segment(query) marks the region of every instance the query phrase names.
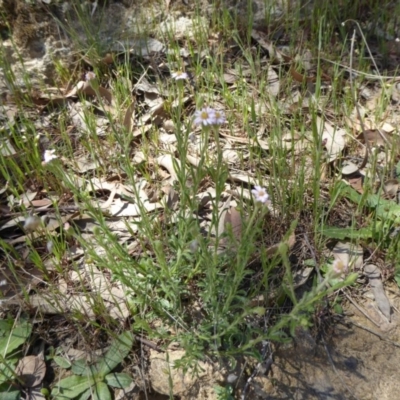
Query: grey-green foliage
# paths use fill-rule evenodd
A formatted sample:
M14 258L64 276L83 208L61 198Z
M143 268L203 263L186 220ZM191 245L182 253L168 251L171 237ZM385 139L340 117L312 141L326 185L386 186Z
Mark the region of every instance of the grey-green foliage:
M116 338L107 352L98 362L93 365L87 365L86 361L82 359L76 361L71 364L66 360L60 357L54 359L58 365L64 368L71 367L72 375L63 379L53 388L52 393L53 398L58 400L73 399L85 400L92 396L92 399L104 400L113 399L108 386L118 388L126 388L132 383L132 379L127 373L111 373L124 359L128 354L133 344L134 338L131 332L124 332Z

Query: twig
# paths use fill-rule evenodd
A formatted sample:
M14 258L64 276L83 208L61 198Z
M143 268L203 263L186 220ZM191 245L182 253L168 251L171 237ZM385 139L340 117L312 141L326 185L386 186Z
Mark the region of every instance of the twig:
M388 343L394 345L392 346L399 347L400 349L400 343L384 337L382 334L371 329L356 322L349 320L348 322L355 326L368 332L376 336L380 339Z
M321 57L322 60L347 70L348 72L353 73L356 75L361 75L364 77L368 79L375 80L398 80L400 79L398 76L394 76L376 75L365 73L367 72L360 71L337 62Z
M135 339L142 343L143 344L159 352L164 352L164 350L162 349L154 343L153 342L143 338L135 335Z
M343 293L346 297L357 309L359 311L368 319L374 324L378 327L380 327L379 322L378 324L375 320L371 318L365 310L355 302L353 300L348 294L343 291Z

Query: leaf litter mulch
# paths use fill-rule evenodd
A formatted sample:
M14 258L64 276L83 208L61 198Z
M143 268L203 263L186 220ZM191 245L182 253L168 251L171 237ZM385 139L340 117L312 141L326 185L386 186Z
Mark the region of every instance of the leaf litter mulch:
M75 337L64 316L78 314L90 321L99 321L99 316L106 315L121 326L128 326L130 315L126 285L111 278L109 271L99 269L87 258L85 248L73 233L77 231L99 256L105 251L98 234L103 226L91 215L90 206L102 212L104 224L119 244L126 246L129 256L139 258L144 250L135 236L142 212L155 213L161 221L168 212L168 223L174 223L179 196L174 187L178 167L183 162L196 168L204 148L199 127L192 127L188 152L182 161L177 148L178 128L171 117L183 103L185 117L190 119L195 112L199 77L191 70L192 60L188 48L193 46L193 40L179 38L184 73L167 63L167 43L152 39L126 53L105 57L97 67L104 75L96 76L87 62L80 61L81 78L62 88L49 87L32 93L9 93L2 102L3 113L1 151L3 160L12 159L17 163L25 156L10 132L25 133L24 121L29 120L36 136L36 150L42 157L42 165L51 176L53 162L67 170L73 186L90 196L85 203L77 203L72 193L55 182L45 187L39 180L30 177L16 185L12 176L2 178L0 232L4 244L0 274L1 301L0 311L4 317L18 309L28 313L49 330L39 335L57 349L62 343L64 359L58 359L58 365L82 357L87 349ZM250 155L249 148L268 158L274 145L284 149L292 179L302 170L308 185L313 175L312 149L318 140L321 145L320 184L321 201L329 205L331 180L341 178L340 199L328 213L325 236L334 240L321 254L314 254L309 217L299 214L298 228L289 238L283 239L291 222L274 203L270 203L271 227L262 244L271 258L277 251L280 243L285 239L296 260L297 269L294 273L295 289L304 285L315 270L317 261L332 259L332 268L343 274L353 271L368 279L380 313L368 317L379 327L392 321L392 310L382 282L396 275L383 250L374 246L376 229L368 223L369 213L375 213L380 228L395 241L400 220L398 165L400 83L397 78L378 80L378 75L362 73L349 69L349 54L337 64L322 59L320 71L307 49L291 55L285 47L272 43L265 33L253 30L249 52L262 55L256 71L264 75L266 84L262 89L254 79L254 66L247 62L240 45L211 32L208 39L213 56L223 58L223 83L232 94L243 90L249 110L258 116L251 135L233 109L228 109L222 96L214 94L212 106L227 116L228 123L220 127L218 146L212 140L206 150L211 156L219 150L228 170L222 200L218 205L220 218L219 235L231 226L236 239L241 240L242 222L237 209L241 199L252 199L254 185L273 190L275 178L264 169L260 174ZM34 398L43 398L29 390L42 384L46 367L43 361L43 349L37 349L36 354L20 358L15 372L20 379L19 385ZM206 233L211 229L211 205L215 195L215 182L208 176L197 195L200 209L197 215ZM349 74L363 79L357 90L358 106L338 116L331 99L350 93ZM118 167L118 158L122 155L138 168L134 186ZM131 79L118 76L118 67L128 56L133 70L142 67L142 73ZM183 97L178 101L170 101L169 82L174 79L182 81ZM128 144L112 143L107 139L112 129L123 130L131 140ZM343 93L331 94L334 67L342 70ZM23 331L8 350L4 357L23 344L32 331L23 324L17 328ZM283 135L279 138L269 136L277 107L280 111ZM53 249L49 236L63 243L61 264L54 262ZM132 97L121 102L114 98L116 84L128 87ZM90 323L81 327L87 339L96 334L99 343L107 343ZM84 147L84 138L94 135L99 153L93 154ZM32 245L43 260L43 269L30 259ZM299 115L304 126L295 132L288 127ZM73 384L77 386L83 373L75 362L75 372ZM65 133L74 157L68 158L62 153L66 146ZM135 337L146 346L159 349L156 343L141 337ZM360 201L366 201L366 215L355 212ZM93 309L93 298L102 298L103 310ZM312 192L306 191L305 210L312 202ZM32 104L21 108L18 99L21 95ZM118 388L117 378L99 374ZM60 132L59 119L65 119L66 132ZM10 332L10 321L6 320L1 331ZM253 305L263 304L269 299L256 298ZM366 188L365 183L370 181L373 173L374 188ZM105 387L97 382L94 389L102 393ZM357 230L347 227L357 217ZM195 54L206 65L207 55ZM95 378L100 360L90 372ZM113 372L113 365L106 368L107 374ZM116 365L125 357L114 358ZM371 150L365 163L366 149ZM15 268L9 269L10 259Z

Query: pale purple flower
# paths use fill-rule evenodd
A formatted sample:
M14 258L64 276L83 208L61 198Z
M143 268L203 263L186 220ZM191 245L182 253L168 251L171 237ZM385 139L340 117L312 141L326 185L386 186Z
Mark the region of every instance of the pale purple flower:
M223 111L220 111L216 110L214 116L215 114L215 120L214 124L219 125L225 123L226 119L225 115Z
M185 72L181 71L177 71L172 73L171 74L172 78L176 80L184 80L188 79L188 74Z
M255 199L255 201L260 202L264 204L268 201L269 197L269 196L266 190L260 186L255 186L253 190L251 191Z
M348 271L348 267L343 261L339 259L335 259L335 260L332 265L332 271L333 271L335 275L337 275L344 278Z
M96 74L92 71L88 71L85 75L85 80L88 81L92 80L96 78Z
M202 125L206 126L211 125L215 123L215 110L209 107L207 107L200 110L196 110L194 116L195 116L194 123L196 125Z
M43 164L46 164L53 160L58 158L55 154L55 150L45 150L43 158L44 158Z

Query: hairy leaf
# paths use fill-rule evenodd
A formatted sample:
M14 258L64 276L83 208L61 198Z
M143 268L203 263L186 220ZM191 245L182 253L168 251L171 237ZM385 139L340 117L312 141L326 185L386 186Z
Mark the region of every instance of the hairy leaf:
M93 399L94 400L112 400L111 394L110 391L107 386L104 382L98 382L94 388Z
M75 375L62 379L52 391L52 396L56 396L57 400L73 399L91 387L95 382L93 378L88 379L86 376L80 376Z
M0 331L0 354L4 357L12 352L24 343L31 334L32 326L28 321L22 321L16 325L14 329Z
M129 386L132 382L132 380L131 376L126 373L111 373L113 374L108 374L105 378L105 382L110 386L118 388L125 388Z
M114 369L117 365L121 363L128 354L132 346L134 339L133 334L129 331L124 332L115 339L110 348L102 359L98 364L100 376L104 377Z

